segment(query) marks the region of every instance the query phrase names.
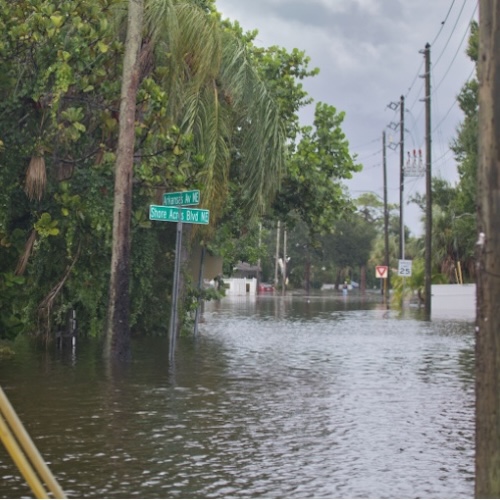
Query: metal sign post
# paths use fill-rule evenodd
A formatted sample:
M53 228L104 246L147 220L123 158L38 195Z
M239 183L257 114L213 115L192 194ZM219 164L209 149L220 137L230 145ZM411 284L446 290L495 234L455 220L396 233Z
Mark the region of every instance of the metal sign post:
M180 260L182 248L182 228L183 224L181 218L178 219L176 233L176 245L172 293L171 310L169 333L169 358L170 362L173 362L176 345L177 319L180 272L181 265Z
M210 214L209 210L191 208L187 208L182 205L197 205L200 200L200 192L197 190L172 193L167 193L163 195L163 201L169 206L161 205L150 205L149 214L149 220L160 221L177 222L176 237L176 245L172 293L170 323L169 326L169 359L172 364L174 360L176 345L176 335L178 327L178 298L179 294L182 242L183 223L200 224L209 225Z

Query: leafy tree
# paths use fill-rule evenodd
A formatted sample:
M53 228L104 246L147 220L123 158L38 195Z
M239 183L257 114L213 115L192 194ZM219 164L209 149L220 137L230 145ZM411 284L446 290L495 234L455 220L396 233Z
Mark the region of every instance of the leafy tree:
M376 227L365 219L358 213L355 213L337 222L333 234L329 235L325 237L325 247L331 254L338 270L335 282L337 288L342 279L355 279L360 283L362 291L366 289L366 269L372 253L372 249L378 232Z
M296 48L289 52L282 47L274 46L267 48L259 48L252 45L252 52L259 74L264 81L268 82L268 87L279 107L281 120L285 125L287 139L295 145L297 137L301 132L301 127L299 119L299 111L306 106L311 104L313 100L304 89L301 82L305 79L316 76L319 72L318 68L309 69L310 58L304 52ZM251 42L255 37L257 32L247 34Z
M308 247L312 252L317 242L313 233L330 232L335 219L352 210L341 182L360 168L349 155L348 144L341 128L344 116L333 107L320 103L316 107L315 119L312 127L301 127L299 123L298 110L312 102L302 86L301 80L317 75L318 69L308 69L309 59L303 52L296 49L290 52L278 47L263 49L250 45L253 57L259 71L280 110L280 116L287 134L288 146L286 165L278 195L272 207L263 207L268 217L263 224L274 227L273 219L280 219L285 223L292 239L292 232L299 231L298 224L303 221L311 234ZM231 174L235 182L231 183L229 197L236 201L227 203L228 210L222 221L226 230L222 233L233 239L235 249L241 242L242 235L256 234L257 221L250 221L245 210L238 214L238 200L245 199L245 193L238 181L240 169L245 160L239 149L238 136L235 136ZM255 36L254 32L243 35L251 44ZM292 265L295 275L298 268ZM240 129L244 134L244 126Z
M244 44L229 30L223 29L207 2L201 9L197 4L187 1L147 0L144 7L145 31L138 59L145 68L150 60L164 67L164 77L161 81L169 96L167 115L172 122L179 124L182 131L193 135L195 152L203 159L204 167L197 180L202 183L204 204L212 210L212 220L217 219L227 192L229 159L229 142L231 130L240 128L245 131L240 144L240 151L245 160L239 178L246 192L246 208L251 213L257 213L267 199L274 195L281 170L283 155L283 138L276 106L262 81L258 78ZM126 249L113 255L110 292L108 337L128 337L128 303L127 292L129 271L127 245L131 244L128 231L131 195L118 197L115 189L115 229L119 221L120 228L113 233L113 249ZM129 164L122 177L117 160L116 185L122 184L121 178L127 179L128 187L124 192L131 194L131 179L130 168L134 141L131 135L126 142L131 149L126 156ZM137 68L133 80L138 87L142 76ZM131 90L128 98L135 99L138 91ZM123 212L123 206L128 203L129 207Z
M217 232L208 245L212 250L224 257L230 270L239 259L255 263L260 256L262 263L267 249L274 256L272 248L275 244L275 235L270 245L265 245L259 249L257 234L260 227L271 229L275 224L271 207L272 198L266 199L257 214L248 210L249 199L243 176L248 156L243 152L242 144L247 133L246 117L235 129L231 143L231 154L230 179L223 209L223 214L219 222ZM304 52L294 49L290 52L281 47L260 48L252 44L258 32L255 31L244 33L239 24L225 21L224 26L235 34L245 45L254 64L259 77L264 82L279 110L279 115L287 140L291 144L288 151L293 152L295 140L300 128L298 111L304 106L312 102L300 83L303 79L315 76L318 72L317 68L310 70L308 66L310 61ZM282 173L282 178L286 176L287 162ZM248 215L264 216L255 218Z
M108 198L102 195L110 185L106 177L89 168L100 151L101 134L105 133L104 119L106 115L105 94L114 90L115 79L106 80L112 74L120 44L109 39L107 18L113 2L102 0L83 4L70 2L58 6L50 1L16 1L0 2L0 57L2 70L0 80L0 140L2 144L0 178L3 186L0 213L0 231L3 235L2 254L10 257L1 260L0 272L7 276L13 273L24 280L24 287L10 287L9 301L21 328L33 328L38 317L38 330L49 331L53 320L64 323L64 313L77 301L85 302L84 290L88 283L87 279L76 278L91 258L91 249L106 255L104 234L107 223L102 217L108 208ZM58 309L57 302L71 278L80 279L80 298ZM89 318L97 316L102 289L94 278L92 293L85 305ZM93 270L106 274L94 257ZM92 227L102 229L91 235ZM102 155L101 166L108 161Z
M54 328L65 329L67 312L75 308L80 331L97 335L103 332L111 253L111 239L113 174L119 117L120 72L123 45L111 27L119 1L96 0L83 3L69 2L56 6L53 1L2 2L0 17L3 29L0 39L2 54L0 85L1 161L0 178L4 186L0 215L1 250L0 271L5 277L0 286L10 284L7 307L23 330L50 334ZM185 169L196 175L202 163L192 152L192 141L166 121L167 94L160 88L159 74L146 72L138 91L138 106L136 134L141 155L140 162L136 156L133 181L135 187L132 206L132 233L141 232L149 225L145 208L157 191L176 190L184 185L184 175L179 184L178 173ZM159 303L166 287L162 280L152 278L159 255L158 240L168 241L168 228L150 228L155 237L143 235L132 252L136 257L132 265L132 327L140 328L141 323L158 317ZM10 275L15 272L15 284L24 279L24 286L14 285Z
M360 170L361 166L356 164L349 152L348 142L341 128L345 113L338 113L334 107L323 103L317 103L313 127L303 127L300 140L294 152L290 155L287 173L274 206L277 216L291 225L295 219L289 215L294 214L308 225L311 234L331 231L333 221L349 211L353 210L341 181L352 177L352 173Z
M478 91L479 85L476 77L465 84L457 99L465 117L458 130L458 135L452 146L458 165L459 180L457 196L452 207L454 213L452 229L459 246L457 257L464 265L465 270L470 279L475 279L475 247L477 228L475 217L477 202L477 176L478 154ZM478 62L478 24L474 21L471 25L471 31L467 53L476 66Z
M433 233L434 265L448 275L451 282L456 280L456 269L463 269L466 280L475 280L475 246L477 230L475 217L477 201L478 127L478 83L477 78L472 78L463 87L457 98L460 107L464 114L464 120L458 128L457 135L451 146L456 158L458 168L459 180L457 186L452 186L446 181L436 178L432 179L433 199L435 217ZM467 54L476 65L478 61L478 23L472 21ZM425 211L425 195L412 198Z

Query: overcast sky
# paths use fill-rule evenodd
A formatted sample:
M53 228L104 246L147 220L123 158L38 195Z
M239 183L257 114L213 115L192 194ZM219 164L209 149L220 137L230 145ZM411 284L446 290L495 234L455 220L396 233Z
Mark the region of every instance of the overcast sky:
M432 175L457 182L456 166L449 145L456 135L456 128L463 118L455 99L461 87L473 74L474 66L465 54L471 19L478 19L477 0L217 0L217 7L224 17L238 21L245 30L259 30L256 44L265 47L275 45L303 50L311 59L310 67L319 67L320 74L304 82L304 87L315 101L327 103L346 113L343 129L349 141L352 152L358 154L358 161L364 165L363 171L347 182L353 198L368 190L383 197L382 132L386 129L387 141L388 200L399 205L399 131L393 128L399 121L399 110L390 109L391 103L399 103L401 95L405 96L405 152L421 148L425 159L425 132L424 87L424 56L418 52L431 43ZM423 234L420 210L413 204L405 206L405 223L414 235ZM404 194L406 200L416 193L425 193L425 178L408 177L405 182ZM300 114L304 125L312 123L314 105Z

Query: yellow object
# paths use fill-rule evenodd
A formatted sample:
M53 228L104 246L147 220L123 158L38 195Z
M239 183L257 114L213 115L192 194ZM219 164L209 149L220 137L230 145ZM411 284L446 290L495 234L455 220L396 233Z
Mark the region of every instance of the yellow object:
M37 498L48 498L48 495L43 485L41 480L43 480L55 499L65 499L66 497L58 483L50 471L28 434L18 417L1 387L0 388L0 437L5 447L16 465ZM34 467L39 476L38 478L33 468ZM31 465L27 459L26 456L30 459Z
M458 261L458 268L459 274L460 284L463 284L463 277L460 261Z

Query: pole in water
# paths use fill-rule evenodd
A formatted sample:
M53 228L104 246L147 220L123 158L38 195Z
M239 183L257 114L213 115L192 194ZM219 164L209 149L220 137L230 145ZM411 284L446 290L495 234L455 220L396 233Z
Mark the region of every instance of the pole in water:
M178 302L179 288L180 266L180 262L182 243L182 227L181 212L179 208L179 219L177 223L176 244L174 271L173 281L172 298L170 323L169 334L169 359L172 363L175 358L175 353L177 329L177 318Z
M203 288L203 283L204 263L206 248L205 246L202 246L201 250L200 265L198 281L198 288L199 296L197 302L197 306L195 315L194 330L194 336L196 337L198 333L198 329L201 312L203 305L203 301L201 296Z

